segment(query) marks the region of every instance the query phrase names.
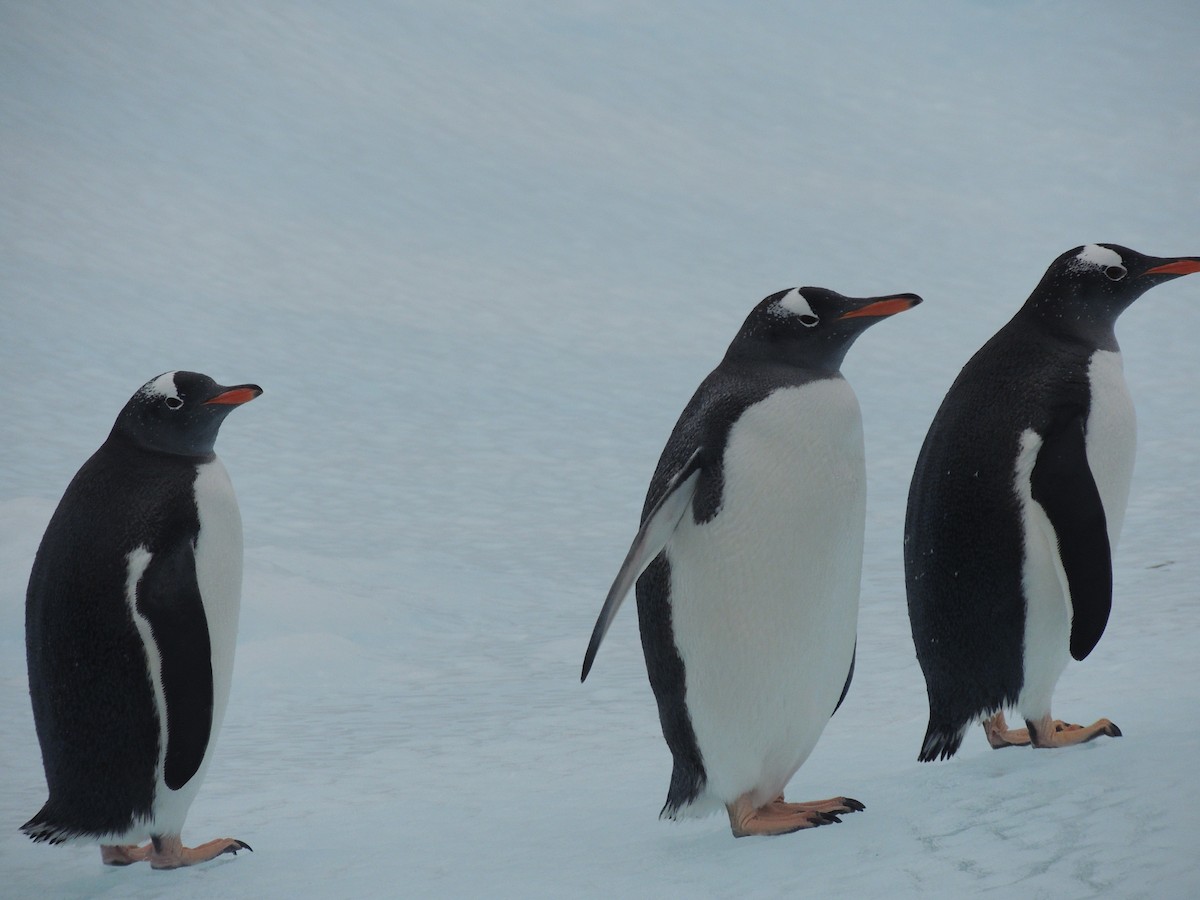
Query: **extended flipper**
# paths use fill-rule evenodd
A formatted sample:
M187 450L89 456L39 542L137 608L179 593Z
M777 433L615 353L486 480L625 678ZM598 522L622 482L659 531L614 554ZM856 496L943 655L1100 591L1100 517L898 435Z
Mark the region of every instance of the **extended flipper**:
M581 682L586 680L601 642L626 595L644 571L665 547L692 501L702 469L702 446L694 452L684 465L672 478L662 496L648 514L638 532L607 596L594 628L582 667Z
M1106 518L1099 492L1087 461L1084 419L1079 416L1046 434L1031 475L1032 498L1041 505L1054 530L1061 563L1067 579L1072 613L1069 653L1077 660L1082 660L1092 651L1103 633L1111 610L1112 594L1112 565Z

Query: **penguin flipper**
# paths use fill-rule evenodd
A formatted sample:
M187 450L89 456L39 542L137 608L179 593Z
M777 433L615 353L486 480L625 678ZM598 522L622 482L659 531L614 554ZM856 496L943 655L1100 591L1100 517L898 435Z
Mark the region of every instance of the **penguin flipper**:
M211 733L214 693L209 630L196 574L194 546L189 539L183 538L153 554L136 586L136 609L149 623L158 653L167 718L167 744L164 768L164 783L173 790L181 788L195 775L205 755Z
M1075 660L1082 660L1092 651L1105 630L1112 603L1112 565L1106 518L1099 492L1087 460L1084 417L1076 416L1063 426L1050 430L1045 437L1031 474L1032 498L1041 505L1054 531L1061 563L1066 576L1072 614L1069 652Z
M836 713L844 701L848 693L854 675L856 660L857 642L856 640L846 680L836 705L831 716Z
M646 516L608 593L594 628L584 659L580 682L585 680L592 666L596 653L622 602L643 572L665 547L692 501L702 469L703 446L696 449L679 471L673 475L659 500Z

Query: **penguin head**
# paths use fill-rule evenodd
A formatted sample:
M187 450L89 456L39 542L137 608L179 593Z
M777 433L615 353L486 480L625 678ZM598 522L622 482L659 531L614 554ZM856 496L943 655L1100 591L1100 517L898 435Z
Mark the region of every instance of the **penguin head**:
M728 351L727 358L753 360L792 365L827 371L837 371L854 340L868 327L881 319L910 308L922 302L920 297L910 293L864 298L848 297L828 289L816 287L800 287L783 290L766 297L750 313Z
M131 442L142 448L153 452L190 457L208 457L212 455L216 437L221 424L230 411L260 395L263 391L256 385L248 384L229 387L218 384L210 377L195 372L175 371L162 374L148 382L131 397L117 418L111 435Z
M1163 258L1148 256L1116 244L1087 244L1065 252L1052 263L1026 304L1027 308L1052 327L1093 341L1103 347L1111 338L1116 320L1123 311L1149 289L1168 280L1200 271L1200 257L1181 257Z

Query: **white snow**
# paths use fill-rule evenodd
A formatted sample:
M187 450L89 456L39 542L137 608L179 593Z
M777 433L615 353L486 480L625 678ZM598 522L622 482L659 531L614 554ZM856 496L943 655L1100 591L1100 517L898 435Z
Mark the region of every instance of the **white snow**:
M1200 277L1158 286L1124 314L1118 328L1141 440L1116 567L1113 618L1092 656L1067 668L1054 696L1055 713L1077 722L1109 716L1125 735L1062 751L990 750L976 728L952 762L917 764L926 701L908 630L900 556L906 487L926 427L961 365L1013 312L1057 255L1097 235L1161 257L1197 253L1199 20L1170 5L993 3L724 5L712 3L430 3L78 4L0 2L0 371L6 387L0 434L0 859L5 895L71 897L679 896L878 896L1191 897L1200 889L1199 679L1200 405L1197 400ZM845 363L863 410L869 483L857 671L848 697L788 790L798 799L850 794L868 807L840 824L782 838L733 840L723 819L658 822L670 772L630 608L618 616L585 686L578 671L597 610L635 532L646 485L674 419L760 298L793 284L823 285L856 297L914 290L926 303L865 333ZM23 592L38 541L60 495L140 383L170 368L263 385L264 396L227 419L216 447L237 489L245 526L246 574L233 690L212 766L187 819L185 841L238 836L257 852L174 873L102 868L94 848L35 846L17 830L46 798L24 669Z

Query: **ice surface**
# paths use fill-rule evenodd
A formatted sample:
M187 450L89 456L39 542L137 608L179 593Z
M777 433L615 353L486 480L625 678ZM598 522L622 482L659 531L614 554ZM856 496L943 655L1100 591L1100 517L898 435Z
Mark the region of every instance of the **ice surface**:
M1139 419L1140 452L1116 565L1113 617L1098 648L1059 682L1054 711L1078 722L1109 715L1126 736L1060 752L990 751L977 730L952 762L918 765L926 702L907 627L900 554L905 491L925 429L962 363L1017 308L1057 255L1098 235L1159 256L1197 253L1199 20L1181 5L985 3L858 4L560 3L164 4L103 4L0 3L0 369L6 386L0 443L0 892L17 897L678 896L884 896L1187 897L1198 893L1200 526L1199 277L1155 288L1123 315L1118 330ZM632 609L618 616L586 686L578 670L597 608L634 535L645 488L674 419L758 299L792 284L822 285L856 297L914 290L926 303L863 336L844 368L863 406L870 491L857 669L850 695L788 791L796 800L850 794L868 806L839 825L782 838L733 840L724 821L659 823L670 767L643 668ZM23 669L23 590L40 535L70 477L104 438L129 395L155 373L179 368L264 386L265 395L224 426L217 445L243 506L247 568L236 672L221 740L184 838L242 837L256 851L181 873L102 869L95 849L35 846L16 830L46 798Z

